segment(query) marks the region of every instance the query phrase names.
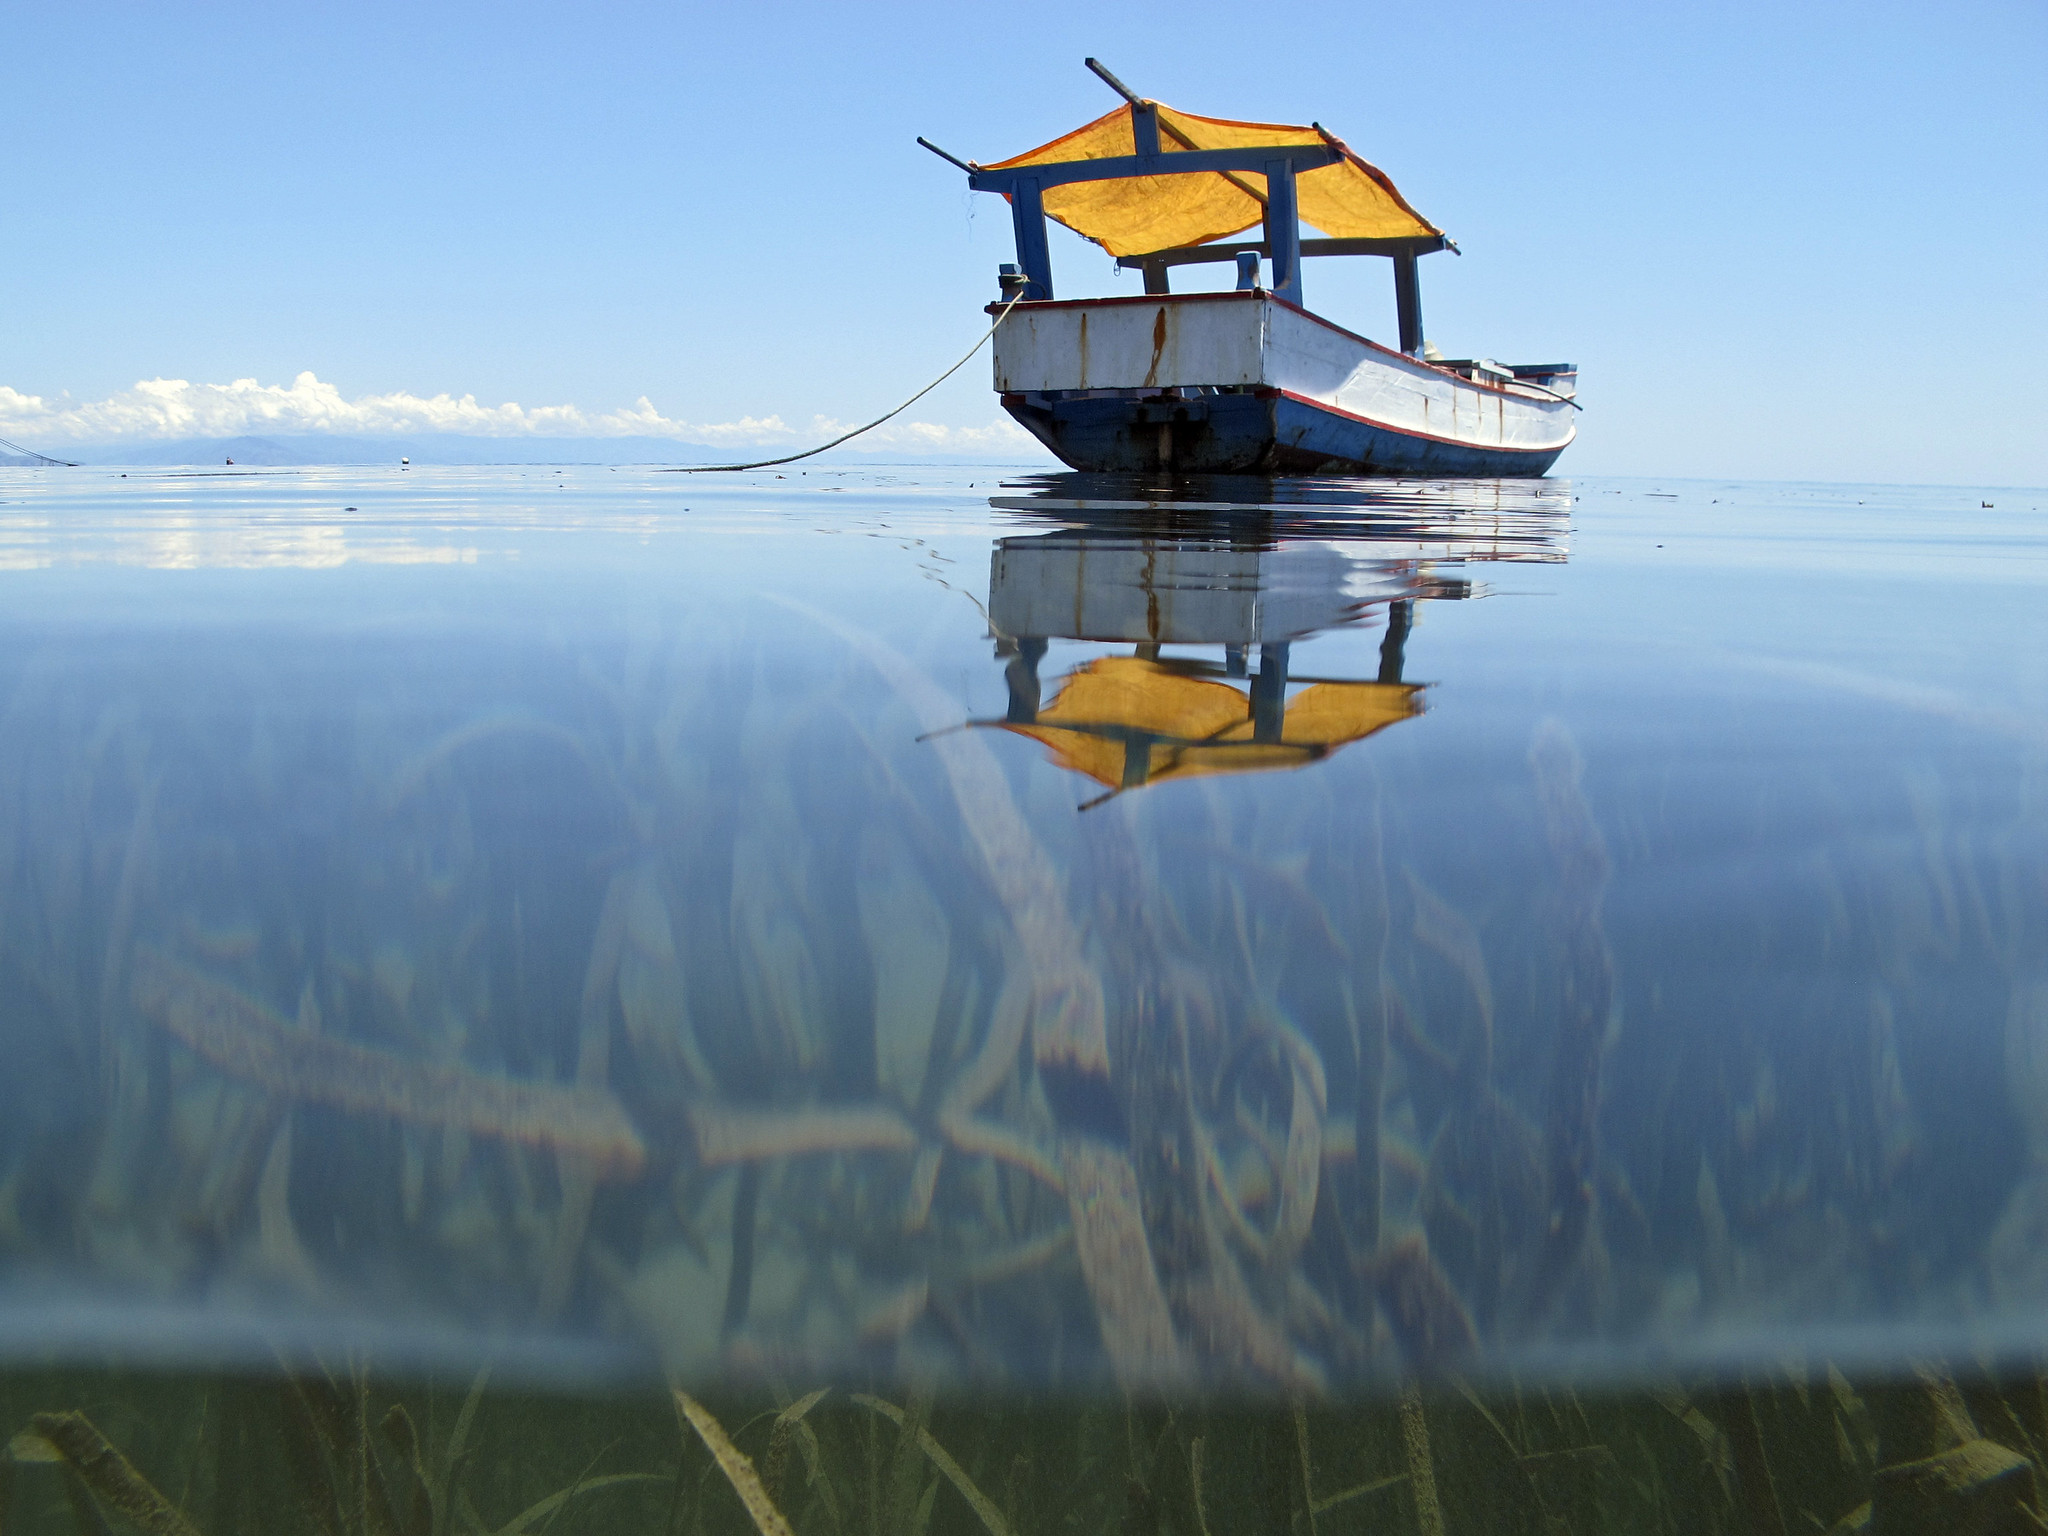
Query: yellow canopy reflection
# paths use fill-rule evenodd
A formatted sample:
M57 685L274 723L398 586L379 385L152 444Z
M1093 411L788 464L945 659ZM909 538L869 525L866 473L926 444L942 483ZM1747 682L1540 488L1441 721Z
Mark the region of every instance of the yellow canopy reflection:
M1113 792L1172 779L1299 767L1326 757L1334 750L1422 712L1422 684L1328 681L1312 682L1265 719L1248 693L1186 667L1143 658L1111 656L1093 660L1069 676L1056 696L1028 721L987 722L1042 742L1061 766L1086 775Z
M1222 238L1259 224L1265 215L1266 177L1256 173L1216 172L1075 183L1046 189L1042 198L1045 213L1117 256L1130 256ZM1343 150L1344 160L1300 173L1297 180L1299 217L1332 237L1347 239L1429 238L1443 233L1410 206L1385 174L1317 127L1198 117L1155 103L1162 149L1167 152L1313 144L1320 138ZM986 168L992 170L1129 156L1136 152L1131 109L1120 107L1056 140Z

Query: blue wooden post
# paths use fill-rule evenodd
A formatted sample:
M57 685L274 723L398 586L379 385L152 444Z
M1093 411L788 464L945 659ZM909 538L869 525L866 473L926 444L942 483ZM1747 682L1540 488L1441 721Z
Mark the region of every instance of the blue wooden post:
M1134 152L1139 157L1160 155L1162 149L1156 103L1133 101L1130 107ZM1147 262L1142 267L1144 291L1147 295L1165 295L1171 292L1167 265L1159 262Z
M1156 155L1162 152L1156 104L1148 102L1136 102L1130 107L1135 154L1142 156Z
M1120 156L1006 169L968 167L969 187L1010 197L1019 263L1023 271L1026 298L1045 301L1054 297L1043 199L1045 188L1147 176L1239 172L1264 173L1268 178L1267 239L1274 266L1273 292L1298 304L1300 300L1300 243L1295 171L1336 163L1342 152L1327 144L1306 144L1245 149L1176 151L1172 154ZM1157 281L1163 291L1165 264L1160 262Z
M1026 301L1050 300L1053 296L1050 252L1040 184L1037 179L1019 178L1012 184L1010 192L1017 257L1026 277L1025 296Z
M1134 730L1125 737L1123 766L1120 788L1125 789L1141 788L1149 782L1150 751L1157 738L1151 734Z
M1393 255L1400 351L1413 356L1421 356L1424 344L1424 338L1419 295L1418 257L1415 251L1409 250Z
M1402 684L1405 656L1405 644L1411 630L1413 599L1398 599L1389 604L1387 629L1380 648L1380 665L1377 681L1382 684Z
M1016 724L1035 724L1041 706L1042 686L1037 667L1049 649L1049 641L1041 637L1018 637L1014 654L1008 660L1005 670L1009 699L1006 722Z
M1285 642L1265 642L1261 644L1260 670L1252 680L1251 697L1255 741L1262 744L1282 742L1284 736L1286 696L1289 662L1289 645Z
M1272 267L1271 292L1277 297L1297 305L1302 304L1300 237L1294 163L1290 160L1266 161L1267 197L1264 229Z

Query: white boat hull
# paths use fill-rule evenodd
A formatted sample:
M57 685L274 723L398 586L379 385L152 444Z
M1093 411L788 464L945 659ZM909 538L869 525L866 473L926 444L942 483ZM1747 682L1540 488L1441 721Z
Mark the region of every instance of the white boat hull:
M1100 471L1496 476L1541 476L1571 441L1575 370L1562 366L1487 373L1476 366L1426 363L1370 341L1259 290L1019 304L995 337L995 384L1008 411L1073 468Z

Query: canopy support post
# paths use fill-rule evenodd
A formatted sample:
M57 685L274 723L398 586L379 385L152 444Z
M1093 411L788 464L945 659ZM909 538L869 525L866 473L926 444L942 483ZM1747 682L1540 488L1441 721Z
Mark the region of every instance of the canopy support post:
M1093 182L1142 177L1235 173L1264 174L1267 180L1266 242L1275 266L1273 292L1299 305L1301 244L1295 180L1297 170L1312 170L1341 161L1342 151L1325 143L1216 150L1181 150L1172 154L1117 156L1025 166L969 169L969 186L974 190L1004 194L1011 202L1019 265L1023 268L1025 298L1050 301L1053 288L1043 195L1046 189Z
M1156 104L1148 101L1138 101L1130 106L1135 154L1142 156L1159 155L1162 151Z
M1127 89L1103 68L1090 60L1090 67L1128 96L1134 152L1139 157L1160 155L1162 149L1158 114L1156 103L1128 95ZM1143 265L1143 292L1148 295L1165 295L1171 293L1167 265L1162 262L1148 262Z
M1050 252L1040 182L1031 178L1019 178L1011 185L1010 194L1017 258L1026 279L1023 296L1027 301L1050 300L1053 296Z
M1424 339L1419 292L1418 254L1409 249L1393 256L1400 350L1406 355L1422 356Z
M1255 742L1262 744L1278 743L1284 739L1285 711L1289 661L1289 643L1268 641L1261 644L1259 673L1252 679L1251 698Z
M1095 58L1089 57L1084 60L1084 65L1130 104L1135 154L1142 156L1161 153L1156 103L1140 97Z
M1413 599L1398 599L1389 604L1387 628L1380 647L1380 665L1376 680L1381 684L1402 684L1405 656L1405 645L1411 630Z
M1294 162L1290 159L1266 161L1267 195L1264 230L1273 270L1271 290L1274 296L1297 306L1302 305L1300 236Z
M1004 667L1009 698L1006 723L1028 725L1036 723L1041 704L1042 686L1037 667L1049 649L1048 639L1026 636L1016 639L1015 650Z
M1124 758L1120 789L1142 788L1150 781L1150 753L1156 738L1145 732L1132 732L1124 737Z

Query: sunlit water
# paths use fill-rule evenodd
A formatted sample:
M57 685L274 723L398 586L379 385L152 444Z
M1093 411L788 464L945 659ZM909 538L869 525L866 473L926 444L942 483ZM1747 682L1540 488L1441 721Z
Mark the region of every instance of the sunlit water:
M583 468L235 473L0 471L0 1351L24 1413L74 1364L256 1369L319 1358L402 1375L495 1366L505 1381L803 1392L813 1384L984 1392L1120 1388L1142 1402L1374 1400L1401 1380L1665 1392L1671 1432L1728 1477L1747 1441L1690 1441L1676 1373L1894 1371L1921 1357L2019 1362L2048 1344L2048 571L2039 492L1599 482L1179 484L931 469L711 477ZM867 1521L933 1516L930 1494L870 1439ZM1205 1529L1198 1443L1192 1494L1156 1511L1159 1529ZM1306 1419L1255 1428L1312 1471ZM1414 1478L1413 1441L1389 1429L1387 1477Z

